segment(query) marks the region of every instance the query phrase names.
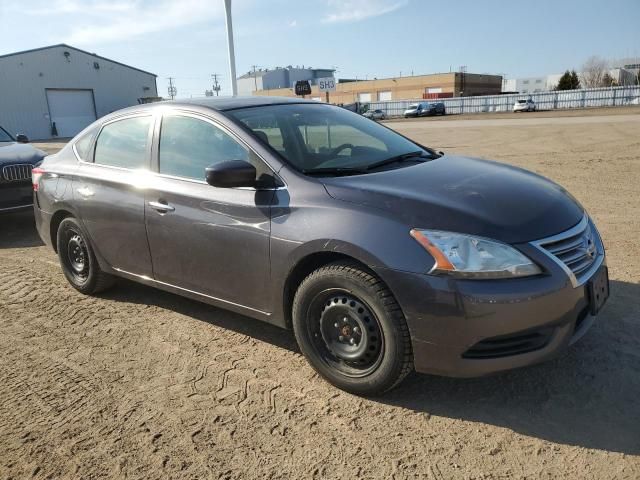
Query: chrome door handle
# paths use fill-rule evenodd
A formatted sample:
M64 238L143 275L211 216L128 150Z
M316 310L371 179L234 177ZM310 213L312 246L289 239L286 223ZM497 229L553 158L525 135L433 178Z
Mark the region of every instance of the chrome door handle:
M165 203L159 202L150 201L148 204L149 206L157 211L164 213L171 212L175 211L175 207Z

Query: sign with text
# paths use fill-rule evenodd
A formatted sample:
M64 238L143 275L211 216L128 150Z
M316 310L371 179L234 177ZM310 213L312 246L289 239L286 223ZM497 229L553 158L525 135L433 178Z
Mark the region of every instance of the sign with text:
M297 81L295 85L295 94L299 96L302 96L311 94L311 87L308 81L304 80L306 81Z
M326 77L324 78L319 78L317 82L319 89L320 92L331 92L336 90L336 82L334 77Z

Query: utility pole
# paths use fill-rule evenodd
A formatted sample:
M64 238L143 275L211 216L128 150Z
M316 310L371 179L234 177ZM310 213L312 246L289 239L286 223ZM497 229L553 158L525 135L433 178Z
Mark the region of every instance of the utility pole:
M168 91L168 95L170 96L171 100L173 100L177 94L177 89L174 85L173 83L174 77L168 77L169 82Z
M232 92L232 96L237 96L237 84L236 73L235 58L233 36L231 2L233 0L224 0L226 17L226 26L228 45L229 68L230 72Z
M219 74L215 73L211 75L211 76L213 80L213 85L212 90L215 92L216 96L219 96L219 92L221 89L220 84L219 86L218 78Z
M258 66L256 65L252 65L251 67L253 72L254 82L254 91L256 91L258 90L257 86L257 82L256 69Z

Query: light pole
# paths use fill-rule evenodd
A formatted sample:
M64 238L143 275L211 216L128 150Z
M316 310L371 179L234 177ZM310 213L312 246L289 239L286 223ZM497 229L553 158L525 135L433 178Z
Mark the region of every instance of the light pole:
M237 95L237 84L236 77L235 58L233 36L232 20L231 7L231 0L224 0L226 17L226 26L228 45L229 66L231 79L232 95L235 96Z

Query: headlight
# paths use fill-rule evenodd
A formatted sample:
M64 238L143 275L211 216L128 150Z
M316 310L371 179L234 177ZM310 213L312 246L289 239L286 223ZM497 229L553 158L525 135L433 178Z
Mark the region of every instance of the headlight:
M450 232L414 229L410 231L411 236L433 256L435 260L434 266L429 273L443 273L472 278L508 278L529 276L541 273L541 269L529 259L517 250L506 244L480 237Z

